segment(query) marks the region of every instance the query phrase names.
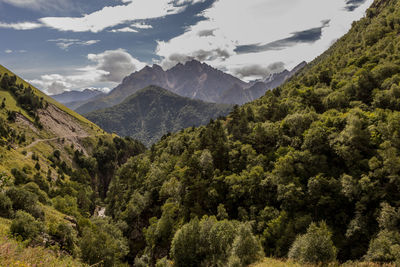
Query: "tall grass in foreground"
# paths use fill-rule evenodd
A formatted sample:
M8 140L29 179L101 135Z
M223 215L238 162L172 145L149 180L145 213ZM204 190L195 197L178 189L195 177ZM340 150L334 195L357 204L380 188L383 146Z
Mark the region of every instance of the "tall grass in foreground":
M263 261L249 266L252 267L321 267L319 266L328 267L395 267L399 265L393 264L380 264L376 263L360 262L349 262L342 264L336 263L332 263L325 265L319 264L321 265L315 265L313 264L307 265L296 263L292 261L282 260L269 258L265 258Z

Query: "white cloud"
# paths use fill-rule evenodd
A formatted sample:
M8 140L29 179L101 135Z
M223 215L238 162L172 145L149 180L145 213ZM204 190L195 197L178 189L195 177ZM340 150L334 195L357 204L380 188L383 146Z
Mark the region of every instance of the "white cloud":
M79 17L51 17L41 18L39 21L48 27L63 31L86 32L86 31L97 32L126 23L141 20L158 18L182 12L188 4L196 3L200 0L190 0L184 1L184 5L177 5L177 1L167 0L130 0L128 1L123 1L126 5L108 6L98 11Z
M145 64L134 58L127 52L121 48L116 50L109 50L99 54L90 54L86 57L92 63L84 67L75 69L72 73L66 74L53 74L43 75L38 79L30 80L30 82L49 94L57 94L63 91L82 90L89 88L94 88L106 91L115 86L122 81L122 79L131 73L145 66Z
M25 53L28 51L24 50L16 50L6 49L8 50L3 51L8 54L15 53Z
M141 62L138 60L132 57L129 53L122 49L116 50L109 50L104 52L100 54L89 54L88 57L89 60L96 63L95 69L103 72L101 76L101 81L121 82L124 77L135 71L144 67L145 63Z
M54 10L58 11L67 10L71 10L76 8L72 1L66 0L0 0L0 3L5 3L18 7L26 8L35 10L44 11L50 11Z
M142 22L140 23L135 23L130 26L138 29L149 29L153 28L152 25L150 25Z
M363 16L367 7L371 4L373 0L368 0L353 12L349 12L345 9L346 1L333 0L254 0L250 1L236 0L218 0L208 9L201 13L206 19L188 28L185 33L166 42L159 41L156 53L163 58L162 63L163 67L169 67L178 62L193 58L200 59L213 66L234 73L239 69L255 66L254 70L267 69L270 64L277 62L283 62L286 68L292 68L303 60L310 61L327 49L333 41L340 37L350 29L352 21L357 20ZM256 53L247 53L238 54L235 50L238 46L249 45L262 45L279 40L291 37L294 32L302 32L314 28L321 27L326 20L330 20L329 25L321 29L321 39L312 43L298 43L293 46L277 51L263 51Z
M58 47L64 50L68 50L70 46L88 46L93 45L101 41L99 40L93 40L83 41L79 39L69 39L62 38L58 39L52 39L47 41L51 42L55 42Z
M114 29L109 32L129 32L133 33L131 32L137 33L138 31L129 27L123 27L125 28L115 29Z
M34 22L24 22L10 23L6 23L0 22L0 28L12 29L17 30L30 30L39 28L44 26L42 24Z

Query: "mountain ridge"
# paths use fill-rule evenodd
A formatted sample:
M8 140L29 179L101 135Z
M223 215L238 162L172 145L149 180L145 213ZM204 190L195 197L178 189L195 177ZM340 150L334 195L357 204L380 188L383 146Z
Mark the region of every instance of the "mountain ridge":
M233 106L229 105L210 103L183 97L170 91L157 86L149 86L140 90L128 97L121 103L115 106L85 114L88 119L99 125L108 132L114 132L121 136L129 136L142 142L147 145L151 145L160 139L164 135L168 133L176 132L182 129L193 126L199 126L207 123L211 119L227 115Z
M84 114L95 110L113 106L122 102L125 98L139 90L150 85L159 86L184 97L202 100L207 102L233 104L242 104L253 100L263 94L269 88L267 83L263 89L258 89L255 94L250 90L248 90L249 84L227 73L195 60L191 60L184 64L179 63L172 68L165 71L158 65L146 66L141 70L133 73L123 79L122 83L112 90L108 95L89 102L76 109L77 113ZM231 91L235 91L235 95L230 95Z

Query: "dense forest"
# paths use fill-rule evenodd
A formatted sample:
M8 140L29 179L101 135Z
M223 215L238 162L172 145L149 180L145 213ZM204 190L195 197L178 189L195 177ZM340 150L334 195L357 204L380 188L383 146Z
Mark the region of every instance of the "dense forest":
M160 140L162 136L169 133L176 132L187 127L205 125L211 118L215 119L221 116L225 116L232 110L233 105L209 103L180 96L160 87L154 86L149 86L128 97L121 103L112 107L91 112L84 116L108 132L114 132L121 136L129 136L149 146Z
M385 262L400 260L399 205L400 99L400 2L392 0L375 2L365 17L353 25L352 30L286 84L269 92L258 100L234 109L226 119L211 121L206 127L190 128L170 136L166 136L146 153L130 159L118 171L111 183L107 197L107 214L120 224L129 245L128 261L139 266L151 265L171 259L179 266L243 266L257 259L261 253L275 257L289 257L302 262L363 260Z
M42 167L38 161L34 168L12 169L12 176L0 174L0 216L11 220L10 234L32 245L44 244L49 247L57 248L91 265L111 266L129 264L136 266L246 266L265 257L289 258L301 264L356 261L400 263L400 3L396 0L376 0L363 19L355 23L349 33L335 43L330 49L307 66L282 86L268 92L258 100L234 109L227 117L209 121L208 126L188 128L165 136L148 150L140 143L129 138L97 137L89 154L73 147L68 148L73 156L72 164L65 162L57 149L47 156L52 168L57 170L57 180L51 172L45 178L39 171ZM0 122L0 134L8 137L10 129L5 120ZM56 221L58 215L45 212L50 206L66 218ZM105 216L97 209L106 205Z

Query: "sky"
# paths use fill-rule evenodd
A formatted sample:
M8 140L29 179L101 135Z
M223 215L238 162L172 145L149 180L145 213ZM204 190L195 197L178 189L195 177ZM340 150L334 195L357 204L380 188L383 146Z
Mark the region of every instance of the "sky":
M166 70L179 63L194 59L201 61L246 81L263 78L274 72L291 69L303 61L309 62L322 53L350 29L352 22L363 17L367 8L372 4L373 0L0 0L0 63L48 94L55 94L71 90L98 89L107 92L120 83L124 77L148 65L159 64Z

